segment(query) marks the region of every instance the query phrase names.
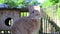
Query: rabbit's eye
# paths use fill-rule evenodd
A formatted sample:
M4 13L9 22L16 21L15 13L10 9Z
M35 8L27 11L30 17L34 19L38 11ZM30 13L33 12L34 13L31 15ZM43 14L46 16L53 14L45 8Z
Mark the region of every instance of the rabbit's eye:
M34 12L35 11L31 12L34 13Z

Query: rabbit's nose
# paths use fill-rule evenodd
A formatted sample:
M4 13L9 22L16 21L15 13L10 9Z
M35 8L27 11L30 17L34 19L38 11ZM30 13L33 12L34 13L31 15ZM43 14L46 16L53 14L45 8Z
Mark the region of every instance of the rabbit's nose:
M35 16L38 16L40 14L35 14Z

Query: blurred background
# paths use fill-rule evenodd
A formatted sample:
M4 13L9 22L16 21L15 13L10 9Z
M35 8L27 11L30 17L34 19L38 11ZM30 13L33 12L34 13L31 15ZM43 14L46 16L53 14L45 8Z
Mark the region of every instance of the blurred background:
M19 8L31 5L36 6L38 5L43 8L47 8L44 10L46 10L46 14L47 12L49 16L51 16L51 12L54 13L55 17L57 15L60 20L59 16L60 18L60 7L59 3L60 5L60 0L0 0L0 7L5 7L3 6L7 7L8 6L10 8ZM51 9L53 10L55 11L51 11L50 9L48 11L49 6L51 8L56 7L55 5L57 5L58 8ZM52 15L52 17L53 17L53 16Z
M4 7L9 8L20 8L25 7L30 5L35 6L41 6L39 7L43 8L44 13L47 13L45 14L49 16L45 16L42 20L41 25L42 23L41 28L39 32L40 33L54 33L59 31L60 33L60 0L0 0L0 8L6 8ZM29 15L29 13L25 11L24 13L22 12L20 13L20 17L27 16ZM2 31L1 31L2 33L4 32ZM8 32L10 33L9 30Z

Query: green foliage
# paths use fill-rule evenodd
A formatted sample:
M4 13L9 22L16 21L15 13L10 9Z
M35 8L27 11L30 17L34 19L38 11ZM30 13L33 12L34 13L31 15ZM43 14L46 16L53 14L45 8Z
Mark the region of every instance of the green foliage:
M23 5L21 4L25 1L23 0L7 0L4 2L8 5L10 6L8 7L17 7L19 5Z
M9 7L13 7L11 6L15 7L16 6L15 2L9 0L5 3L9 5Z
M37 3L38 4L40 4L36 1L31 0L33 1L30 2L26 2L25 0L0 0L0 4L4 4L3 3L8 5L10 7L15 7L20 6L20 7L24 6L33 5Z
M55 5L55 4L60 2L60 0L46 0L45 2L41 4L43 8Z
M28 0L24 1L26 0L0 0L0 4L4 4L2 3L6 4L11 8L19 6L19 7L31 5L35 5L38 4L36 5L41 4L36 1L37 0L32 0L29 2L25 2Z
M46 12L48 15L51 16L51 18L53 18L55 17L58 16L59 19L60 19L60 0L46 0L44 3L41 4L43 8L47 8L46 10ZM52 13L52 11L48 9L47 7L51 7L51 6L58 4L56 9L53 10L56 10L56 12L53 11L54 13ZM59 3L59 4L58 4ZM51 15L52 14L52 15ZM54 16L53 16L54 15Z
M49 1L53 3L53 5L59 2L59 0L51 0Z
M60 8L58 8L56 13L59 19L60 19Z
M51 2L48 0L45 1L45 2L41 4L43 8L45 8L51 6L52 6L52 2Z
M0 4L4 3L6 1L4 0L0 0Z

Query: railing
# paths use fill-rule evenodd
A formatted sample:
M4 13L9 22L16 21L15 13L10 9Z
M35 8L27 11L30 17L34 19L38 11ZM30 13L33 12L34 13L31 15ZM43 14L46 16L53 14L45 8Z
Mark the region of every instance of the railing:
M41 29L40 33L44 33L48 34L46 33L55 34L59 34L60 33L60 29L59 25L56 25L60 23L56 22L58 20L57 17L54 16L59 15L54 13L57 12L57 8L59 8L60 6L59 5L60 3L59 3L55 5L47 8L43 8L43 11L46 12L45 17L44 17L40 20L42 20L41 23L42 21L41 25L42 23L41 28ZM53 19L57 18L56 19L56 20ZM47 10L48 10L48 11L47 12ZM50 11L50 12L49 13L49 11ZM49 16L48 17L48 15L49 15Z
M41 29L40 33L47 33L45 34L50 33L52 33L50 34L55 33L59 33L60 29L56 24L55 22L50 19L51 18L47 16L47 17L41 19L42 21L41 22L42 26L41 24Z

